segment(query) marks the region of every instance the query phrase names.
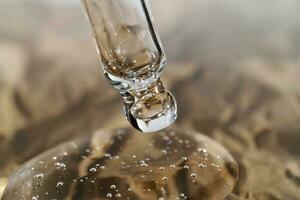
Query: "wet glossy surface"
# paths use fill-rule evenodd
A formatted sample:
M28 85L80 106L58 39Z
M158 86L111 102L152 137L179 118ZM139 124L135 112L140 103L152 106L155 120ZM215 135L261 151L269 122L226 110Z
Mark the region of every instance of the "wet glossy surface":
M121 129L112 132L101 130L91 136L64 144L36 158L25 165L14 175L10 179L2 200L18 199L31 200L63 199L70 200L117 199L139 199L143 200L158 199L172 199L217 200L223 199L233 190L237 177L237 165L227 150L212 140L196 132L168 131L144 135L128 129Z

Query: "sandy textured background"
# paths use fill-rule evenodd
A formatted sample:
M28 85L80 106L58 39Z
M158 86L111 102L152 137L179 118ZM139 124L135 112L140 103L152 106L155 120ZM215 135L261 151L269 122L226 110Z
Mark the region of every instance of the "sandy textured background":
M169 61L168 67L163 78L178 99L180 115L176 125L185 128L201 131L223 144L240 163L240 179L232 195L231 199L288 199L295 200L300 198L300 80L300 29L299 14L300 2L296 0L249 1L219 0L152 0L153 11ZM103 78L88 24L81 11L80 2L74 1L66 1L0 0L0 184L0 192L8 175L21 164L39 153L73 137L102 127L120 127L127 124L121 113L121 102L119 97Z

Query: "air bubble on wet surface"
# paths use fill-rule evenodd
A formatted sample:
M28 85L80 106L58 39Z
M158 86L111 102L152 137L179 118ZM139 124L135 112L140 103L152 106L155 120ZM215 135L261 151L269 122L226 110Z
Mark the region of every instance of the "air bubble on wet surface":
M141 160L140 162L140 166L143 167L148 167L148 165L145 161Z
M206 168L208 166L205 164L201 163L197 165L199 166L197 167L202 168Z
M111 158L111 154L107 153L105 153L104 156L108 158Z
M171 163L170 168L175 168L177 166L173 164L172 165Z
M45 175L41 173L39 174L34 175L34 178L39 179L43 178L44 176Z
M93 173L97 172L97 169L95 168L90 168L89 171Z
M164 154L167 154L168 153L164 148L161 152Z
M184 161L187 161L189 159L186 157L182 157L183 162Z
M117 198L121 198L123 196L119 193L118 193L114 196Z
M100 165L100 169L103 170L105 169L105 166L102 165L101 167Z
M64 182L59 182L56 184L56 188L60 188L64 186Z
M207 153L207 149L202 148L198 148L198 152L203 153Z
M110 189L111 188L112 189L116 189L116 185L111 185Z
M184 169L189 169L190 167L188 165L184 165Z
M114 159L119 160L121 158L118 156L114 156Z
M112 198L113 197L112 193L107 193L106 197L108 198Z
M55 165L56 169L66 169L67 167L65 163L59 162L57 162L53 165Z

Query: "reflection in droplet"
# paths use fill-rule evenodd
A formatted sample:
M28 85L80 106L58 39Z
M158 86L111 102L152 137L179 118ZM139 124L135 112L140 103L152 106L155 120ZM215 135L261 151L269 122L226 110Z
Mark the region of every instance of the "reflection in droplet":
M57 188L59 188L63 186L65 184L62 182L58 182L56 185Z
M46 199L66 199L70 200L83 199L189 199L205 200L222 199L232 191L237 177L237 165L228 152L220 145L199 133L183 131L167 131L148 134L141 134L131 129L122 129L115 131L98 131L91 136L87 136L71 143L64 144L36 158L22 167L15 175L11 177L2 200L16 199L15 194L19 195L17 199Z

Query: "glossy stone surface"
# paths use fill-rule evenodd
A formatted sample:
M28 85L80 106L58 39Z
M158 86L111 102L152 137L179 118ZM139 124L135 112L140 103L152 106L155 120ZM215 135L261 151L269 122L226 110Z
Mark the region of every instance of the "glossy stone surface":
M202 134L185 131L175 131L169 130L145 135L129 129L121 129L113 131L100 130L89 136L63 144L43 154L24 165L10 178L2 200L20 199L29 200L50 200L54 199L59 200L126 199L146 199L171 199L218 200L223 199L233 190L237 177L237 164L225 148Z

